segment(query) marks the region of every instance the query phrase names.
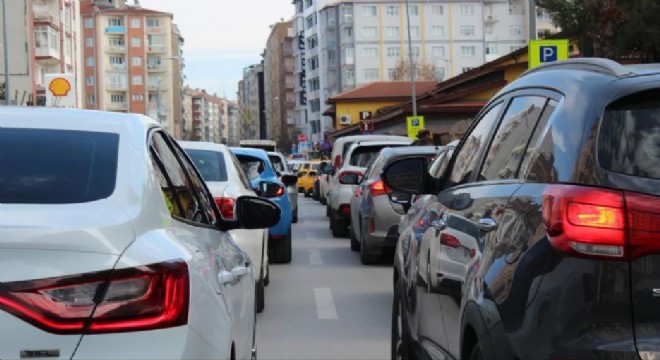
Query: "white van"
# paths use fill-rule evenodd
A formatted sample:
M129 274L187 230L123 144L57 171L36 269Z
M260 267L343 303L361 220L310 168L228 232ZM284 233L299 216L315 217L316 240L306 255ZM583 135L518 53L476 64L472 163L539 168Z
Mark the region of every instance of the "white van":
M331 158L334 169L337 170L341 167L343 160L348 150L353 143L360 142L385 141L404 141L411 140L407 136L391 135L384 135L375 134L371 135L353 135L340 137L335 140L333 144L332 156Z

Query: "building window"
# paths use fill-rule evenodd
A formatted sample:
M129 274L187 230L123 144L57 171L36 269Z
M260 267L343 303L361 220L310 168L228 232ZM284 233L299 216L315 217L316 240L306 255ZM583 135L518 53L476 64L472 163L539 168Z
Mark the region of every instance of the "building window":
M336 63L336 51L334 50L328 50L327 56L329 65L335 65Z
M309 7L313 6L313 0L305 0L305 8L309 8Z
M347 63L353 63L354 57L354 53L353 48L345 48L344 51L344 62Z
M399 6L387 6L386 10L386 14L389 16L398 16L399 14Z
M419 16L419 6L417 5L409 5L409 12L410 16Z
M362 12L363 16L370 17L377 16L377 7L374 5L364 5L366 6L362 6Z
M473 69L473 67L462 67L462 73L468 72L469 71Z
M72 23L71 21L72 15L71 10L71 6L65 6L64 10L65 28L66 32L72 33L71 32L71 27Z
M378 58L378 48L364 48L363 51L363 56L366 58Z
M346 27L348 28L344 28L344 37L348 40L350 40L353 36L353 28L351 27Z
M85 61L87 66L91 67L94 66L95 61L93 56L88 56Z
M445 69L446 68L438 66L436 72L436 77L438 81L442 81L445 77Z
M319 60L317 56L313 56L315 57L310 58L309 62L310 70L316 70L318 67L319 69Z
M474 57L476 54L476 50L475 46L461 46L461 56L466 57Z
M518 50L524 47L522 46L510 46L510 52L513 52Z
M124 37L118 37L114 36L108 38L109 40L109 45L114 48L121 49L119 50L124 50L125 48L125 42Z
M142 39L138 37L132 37L131 40L131 46L134 47L141 47L142 45Z
M444 10L442 5L432 5L432 14L437 15L443 15L444 11Z
M49 26L35 26L34 30L35 34L35 47L43 49L50 49L58 53L60 49L59 45L60 41L59 31Z
M365 69L364 72L365 79L370 80L374 80L379 79L379 73L378 69L372 68L367 68L369 69Z
M497 55L498 53L498 48L496 44L491 44L486 47L486 54L489 55Z
M346 7L342 8L342 22L345 23L351 23L353 18L352 9L352 7Z
M95 77L93 76L90 76L86 77L86 85L90 86L94 86L95 82Z
M346 80L353 80L354 78L354 70L352 69L346 69L344 72Z
M444 58L445 56L445 48L442 46L433 46L432 49L432 56L436 58Z
M318 39L317 35L311 35L307 40L307 48L309 49L313 49L317 47L318 45Z
M520 35L522 34L522 30L520 26L511 26L510 29L510 34L515 36L516 35Z
M133 94L132 96L132 100L135 102L140 102L144 101L144 95L142 94Z
M123 26L123 23L122 19L118 18L109 18L108 21L108 27L118 27Z
M125 95L123 94L111 94L110 98L111 102L112 103L117 104L121 104L125 102Z
M463 15L474 15L474 6L472 5L460 5L460 14Z
M377 27L373 26L366 26L368 27L363 27L363 37L368 38L373 38L377 37Z
M415 58L419 58L420 56L420 47L416 46L413 46L412 49L412 56Z
M315 13L311 15L309 15L306 19L307 25L307 29L312 29L317 23L317 14Z
M388 77L390 80L394 80L397 76L397 69L395 68L389 68L388 71Z
M88 95L87 98L87 103L90 105L94 105L95 103L95 96L93 95Z
M385 36L390 37L399 37L400 35L398 26L389 26L385 28Z
M127 82L127 78L126 74L118 73L112 73L107 76L107 78L108 84L113 87L116 88L122 89L126 88Z
M320 112L320 101L319 99L315 99L310 101L310 108L311 112L316 113Z
M146 21L146 26L152 28L160 27L160 20L156 18L147 18Z
M94 46L94 38L89 37L85 39L85 46L89 48L95 47Z
M387 50L387 57L397 57L397 58L401 56L400 53L400 47L388 47Z
M90 29L94 27L94 19L92 18L85 18L84 21L84 27Z
M432 26L431 31L431 35L435 37L443 37L444 35L444 26Z
M116 69L123 69L125 68L125 64L124 57L122 56L110 56L109 59L109 61L112 67Z
M410 33L412 38L419 38L420 36L420 28L417 26L411 26L410 29Z
M132 20L131 18L131 28L141 28L141 19L137 18L133 18Z
M466 36L474 36L475 32L475 27L472 25L465 25L460 27L460 31L461 35Z
M131 79L132 86L133 85L142 85L143 83L143 76L141 75L133 75Z

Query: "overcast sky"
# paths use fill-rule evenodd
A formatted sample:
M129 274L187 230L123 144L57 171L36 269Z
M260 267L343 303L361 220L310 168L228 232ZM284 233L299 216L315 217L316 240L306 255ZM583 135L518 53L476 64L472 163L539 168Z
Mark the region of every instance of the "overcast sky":
M186 84L192 87L204 88L210 92L229 99L236 99L237 83L242 77L243 68L261 61L260 55L265 47L270 30L269 26L283 19L290 20L294 13L294 7L291 0L140 0L141 7L173 13L175 22L179 27L185 41L184 49ZM134 0L126 0L130 3Z

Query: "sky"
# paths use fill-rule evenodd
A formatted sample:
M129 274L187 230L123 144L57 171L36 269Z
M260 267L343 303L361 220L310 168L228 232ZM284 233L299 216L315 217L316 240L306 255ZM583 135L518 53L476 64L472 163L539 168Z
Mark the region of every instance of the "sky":
M286 21L290 20L295 10L291 0L140 0L141 7L168 12L174 15L173 20L178 26L185 40L183 51L185 62L185 84L195 88L201 88L225 98L235 100L239 81L242 77L243 68L260 62L270 31L269 26L284 19ZM134 0L127 0L131 4Z

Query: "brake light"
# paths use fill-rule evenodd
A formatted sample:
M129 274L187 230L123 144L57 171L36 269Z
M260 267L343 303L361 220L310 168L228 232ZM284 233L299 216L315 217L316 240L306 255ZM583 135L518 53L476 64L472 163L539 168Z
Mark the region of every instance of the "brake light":
M160 329L184 325L188 322L190 284L187 264L182 260L161 263L132 268L99 272L49 279L3 283L0 292L0 309L5 311L47 332L58 334L107 333Z
M339 210L342 215L347 218L350 217L351 212L350 205L348 204L342 204L341 206L340 204Z
M379 180L369 185L371 195L375 197L376 196L385 195L391 193L391 189L390 189L386 186L382 180Z
M228 220L235 220L235 199L226 197L220 197L214 199L223 219Z
M443 232L440 237L440 244L453 248L457 248L461 246L461 244L459 240L454 236L445 232Z
M660 245L657 241L657 237L660 232L660 215L657 211L660 199L649 195L605 189L574 186L553 185L548 187L543 195L543 216L548 236L553 247L570 255L610 259L632 259L653 253L660 253Z
M275 191L274 196L275 197L282 196L284 193L284 188L283 186L279 186L277 190Z
M334 159L334 166L335 170L338 170L340 168L341 162L341 157L340 155L336 155Z

